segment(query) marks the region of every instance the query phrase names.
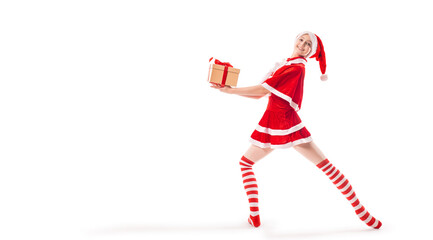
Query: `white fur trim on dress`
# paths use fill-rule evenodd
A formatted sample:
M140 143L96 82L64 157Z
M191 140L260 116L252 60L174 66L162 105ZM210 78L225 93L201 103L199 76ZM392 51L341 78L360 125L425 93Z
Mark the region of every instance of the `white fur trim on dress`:
M301 130L304 126L302 122L288 129L274 129L263 127L259 125L257 126L256 130L259 132L267 134L274 136L281 136L288 135L297 131Z
M311 136L309 137L297 140L293 142L291 142L284 144L278 145L274 145L270 143L263 143L251 138L250 137L250 142L255 145L261 148L270 148L274 149L281 148L289 148L303 143L307 143L312 141L312 137Z
M305 64L306 62L306 60L302 58L297 58L286 62L284 65L298 64L300 63Z
M283 61L277 62L275 63L274 67L269 70L269 71L264 77L262 81L262 82L266 80L272 76L274 72L284 65L286 63L286 59L281 60Z
M298 58L288 61L285 60L287 59L283 59L282 61L275 63L274 67L266 74L262 81L262 82L267 80L268 79L273 76L274 73L280 68L287 65L296 64L306 64L306 60L302 58Z
M291 97L280 92L272 87L266 83L264 83L261 85L272 93L281 98L287 101L290 105L295 111L299 111L299 107L298 104L293 101Z

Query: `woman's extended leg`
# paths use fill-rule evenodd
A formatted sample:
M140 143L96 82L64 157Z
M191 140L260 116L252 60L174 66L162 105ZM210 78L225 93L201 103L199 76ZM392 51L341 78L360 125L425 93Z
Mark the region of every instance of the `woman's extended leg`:
M243 183L248 199L250 207L250 215L248 221L252 226L256 227L260 227L260 220L258 202L258 187L257 183L252 167L255 163L270 153L273 150L269 148L262 148L252 145L250 147L241 159L239 163L240 163L242 173Z
M314 142L310 142L306 143L297 145L294 146L294 149L300 153L306 158L316 165L326 159L325 155L324 155Z
M293 147L301 154L308 159L324 172L334 184L349 201L354 208L356 213L361 220L365 222L369 226L378 229L382 226L381 222L373 217L364 207L359 201L350 183L345 177L337 168L333 166L320 150L313 142L308 142L310 143L301 144Z

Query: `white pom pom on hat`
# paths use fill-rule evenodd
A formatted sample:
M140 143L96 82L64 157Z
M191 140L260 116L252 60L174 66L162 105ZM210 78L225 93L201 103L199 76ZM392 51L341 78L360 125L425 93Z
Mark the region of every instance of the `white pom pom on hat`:
M320 78L322 81L327 81L328 79L328 75L326 74L322 74Z
M325 74L326 70L326 58L324 48L321 39L315 34L311 32L306 31L297 35L296 39L297 39L303 35L307 34L309 35L312 42L312 49L310 53L306 57L310 56L311 54L310 58L316 58L317 61L319 61L320 69L322 74L320 78L323 81L329 80L327 74Z

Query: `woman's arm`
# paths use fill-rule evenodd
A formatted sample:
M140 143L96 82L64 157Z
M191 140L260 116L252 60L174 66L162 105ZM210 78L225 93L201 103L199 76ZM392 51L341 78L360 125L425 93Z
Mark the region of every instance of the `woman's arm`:
M234 94L246 97L258 99L270 93L267 89L260 85L257 85L249 87L233 88L225 86L226 87L220 87L216 85L214 85L210 87L212 87L218 89L222 92L230 94Z

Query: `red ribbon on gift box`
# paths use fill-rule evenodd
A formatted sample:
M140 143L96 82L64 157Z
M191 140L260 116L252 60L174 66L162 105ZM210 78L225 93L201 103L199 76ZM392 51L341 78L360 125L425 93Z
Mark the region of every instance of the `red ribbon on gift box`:
M234 67L228 62L222 62L217 59L215 59L214 63L218 65L220 65L224 66L223 79L222 77L221 87L224 87L226 82L228 71L228 67ZM212 56L209 60L209 63L213 58Z

